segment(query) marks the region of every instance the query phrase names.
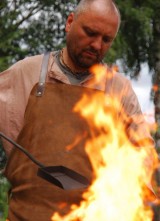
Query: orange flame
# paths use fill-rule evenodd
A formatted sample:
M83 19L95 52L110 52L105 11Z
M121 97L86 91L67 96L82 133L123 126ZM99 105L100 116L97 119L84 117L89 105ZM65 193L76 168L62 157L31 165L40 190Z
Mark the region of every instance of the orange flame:
M153 218L153 213L148 201L152 201L154 199L152 191L150 191L148 187L150 184L154 170L157 166L157 154L153 148L146 148L147 143L143 142L140 148L134 146L128 139L124 125L124 121L117 120L115 111L112 107L118 106L118 101L107 97L105 101L102 101L100 96L95 97L95 95L88 97L84 93L84 95L80 102L75 106L74 111L79 112L87 120L91 130L96 127L100 133L95 134L94 129L92 132L93 138L87 141L85 148L90 158L96 178L88 189L83 195L83 200L79 207L73 204L70 213L63 217L56 213L52 216L52 221L56 221L60 220L67 221L75 221L79 220L88 221L123 221L151 221ZM146 167L146 163L150 154L152 154L154 163L149 166L151 167Z
M157 92L159 87L156 83L155 86L154 84L152 88L154 92Z

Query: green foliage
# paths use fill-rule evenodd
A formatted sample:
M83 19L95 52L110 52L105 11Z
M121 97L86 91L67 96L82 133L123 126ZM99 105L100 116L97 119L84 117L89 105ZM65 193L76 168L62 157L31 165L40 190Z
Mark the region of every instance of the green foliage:
M1 0L0 7L0 40L0 71L4 70L11 64L18 60L23 58L27 55L31 55L39 53L42 53L47 50L51 50L55 49L59 47L63 44L64 40L64 26L66 17L73 8L76 1L69 1L62 0L58 1L52 0L43 0L29 1L23 0L15 1L5 0Z
M0 221L5 221L5 219L7 216L8 208L7 197L7 193L9 189L10 185L6 179L3 175L3 170L6 164L6 156L4 150L2 146L2 144L0 141Z
M6 157L5 151L4 151L1 140L0 141L0 170L1 170L5 167L6 161L7 160Z
M123 63L124 71L126 72L130 71L131 77L135 77L139 74L140 68L141 63L147 62L152 70L154 67L155 55L154 51L155 49L153 46L155 45L154 30L154 23L156 19L159 19L159 13L157 13L160 9L160 1L149 1L125 0L123 1L116 1L117 4L121 13L121 25L117 41L114 44L113 50L115 51L113 60L120 59Z
M0 174L0 221L5 221L7 217L8 211L8 194L7 194L10 187L10 185L6 179Z
M32 55L44 52L43 51L56 49L64 45L65 33L64 31L66 18L70 11L72 11L77 1L76 0L70 1L61 0L57 1L53 0L40 0L32 1L20 0L18 1L2 0L0 4L0 24L1 28L0 33L0 71L4 70L11 64L18 60L23 58L27 55ZM116 2L120 10L122 19L120 30L118 36L113 44L113 45L105 59L107 62L112 63L120 58L123 63L124 71L133 70L132 77L137 76L140 70L140 64L147 61L152 69L154 66L154 42L153 29L154 21L159 18L160 4L159 0L154 1L149 0L145 1L139 0L125 0Z
M63 0L41 0L31 1L21 0L17 1L1 0L0 7L0 27L1 25L0 34L0 71L4 70L11 64L18 60L23 58L27 55L31 55L41 53L47 50L52 50L61 47L64 43L64 39L65 35L64 28L66 18L70 11L72 11L77 1L75 0L71 1ZM144 1L140 0L126 0L122 1L116 1L121 13L122 21L119 33L113 45L105 59L107 62L112 63L120 58L123 63L124 71L133 70L131 74L133 77L138 75L140 70L140 64L147 61L151 69L155 65L154 50L156 50L154 42L155 40L153 29L155 21L159 20L160 2L159 0L154 1L148 0Z

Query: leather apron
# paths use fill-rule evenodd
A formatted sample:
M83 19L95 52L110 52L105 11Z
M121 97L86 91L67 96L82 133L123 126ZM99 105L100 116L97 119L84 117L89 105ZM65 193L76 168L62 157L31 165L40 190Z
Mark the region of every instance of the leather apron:
M90 129L85 120L79 114L72 111L74 106L80 99L84 93L89 96L93 93L101 94L102 97L105 97L104 92L99 90L76 86L59 83L46 83L45 88L45 93L40 97L36 97L36 90L38 85L35 85L31 92L25 114L25 119L24 126L19 135L17 142L29 152L39 161L46 166L55 166L60 165L65 166L77 172L86 177L91 182L93 178L93 173L90 161L85 151L85 143L91 136ZM69 212L71 204L79 204L82 199L82 194L85 190L84 189L76 190L65 190L58 187L37 176L37 172L38 166L31 161L24 153L15 148L14 148L8 160L5 174L12 185L12 195L10 200L8 220L13 221L46 221L50 220L54 212L58 212L63 215ZM72 145L77 137L80 137L79 142L74 144L74 147L70 149L66 148L68 145Z

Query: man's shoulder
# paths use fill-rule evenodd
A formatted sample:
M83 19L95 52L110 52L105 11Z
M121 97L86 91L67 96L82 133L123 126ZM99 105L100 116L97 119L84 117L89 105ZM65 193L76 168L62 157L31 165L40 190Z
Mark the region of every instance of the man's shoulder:
M126 75L122 73L116 72L113 76L113 85L112 85L116 90L121 91L125 89L125 88L129 88L128 89L132 87L131 85L131 81L127 77Z
M107 72L109 72L109 76L110 82L111 82L115 85L125 86L127 83L127 85L130 84L130 81L128 77L123 73L118 70L115 70L114 66L112 69L112 67L108 67L108 66L105 62L106 69L107 67Z
M42 60L44 54L37 54L39 55L34 55L25 57L22 61L27 62L32 62L30 63L34 62L37 62L41 60Z
M23 75L39 75L41 70L42 62L44 54L40 54L38 55L30 56L26 57L23 59L19 61L9 68L11 70L16 73L17 72L21 73ZM51 61L53 58L52 54L54 53L52 52L51 51L50 56Z
M131 82L130 81L124 73L117 72L113 75L113 79L118 82L124 84L127 82Z
M36 55L23 58L25 59L20 60L10 67L9 69L13 69L11 70L15 69L13 70L19 69L28 68L26 69L35 68L37 67L38 64L38 66L41 65L42 60L43 56L43 54L40 55Z
M17 62L9 68L6 72L6 75L7 73L9 79L13 79L14 81L16 80L17 82L22 81L26 81L25 83L27 84L28 81L34 83L38 81L41 69L41 66L43 55L37 55L33 56L27 57Z

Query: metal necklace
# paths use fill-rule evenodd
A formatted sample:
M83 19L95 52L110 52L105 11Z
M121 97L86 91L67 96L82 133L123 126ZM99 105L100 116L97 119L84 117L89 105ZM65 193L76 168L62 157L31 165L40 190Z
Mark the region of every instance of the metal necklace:
M67 70L73 74L73 75L78 76L79 75L80 76L89 75L89 71L87 70L88 71L78 72L74 71L68 66L64 60L63 48L60 52L60 62L61 60L63 67L64 65L66 69L69 69Z

